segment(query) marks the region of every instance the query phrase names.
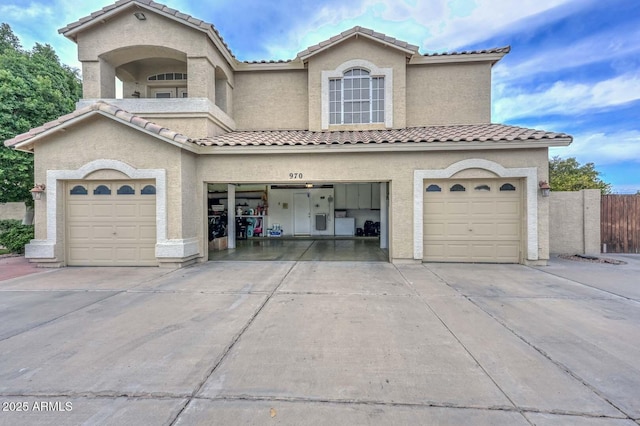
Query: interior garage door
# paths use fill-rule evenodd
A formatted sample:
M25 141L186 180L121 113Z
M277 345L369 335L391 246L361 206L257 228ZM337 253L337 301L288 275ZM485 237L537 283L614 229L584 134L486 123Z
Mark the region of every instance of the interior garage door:
M521 239L523 220L522 183L518 180L450 180L442 181L424 181L424 211L423 260L439 262L465 262L516 263L520 262Z
M67 265L82 266L154 266L158 264L155 256L156 234L156 191L153 181L84 181L80 182L68 182L66 186L67 201L66 206L66 216Z

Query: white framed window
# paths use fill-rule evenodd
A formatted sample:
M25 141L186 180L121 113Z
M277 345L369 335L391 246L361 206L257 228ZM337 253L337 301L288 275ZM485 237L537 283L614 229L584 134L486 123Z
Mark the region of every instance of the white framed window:
M354 68L345 72L342 78L333 78L329 80L329 124L384 123L384 77L372 77L370 72L362 68Z
M392 113L393 109L392 94L392 68L380 68L365 60L358 59L347 61L331 71L322 71L321 94L322 99L321 118L322 129L328 129L330 125L375 124L379 123L391 128L393 124Z

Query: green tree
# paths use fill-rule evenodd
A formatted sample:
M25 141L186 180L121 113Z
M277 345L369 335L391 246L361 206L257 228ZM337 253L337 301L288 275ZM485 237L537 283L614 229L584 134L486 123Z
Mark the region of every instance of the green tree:
M603 181L600 177L600 172L596 170L594 163L588 163L581 165L576 159L572 157L565 159L555 156L549 161L549 168L550 184L552 191L578 191L584 189L600 189L603 195L611 193L611 185Z
M2 23L0 27L0 142L4 141L74 110L75 104L82 94L81 84L77 71L61 63L53 48L49 44L44 45L37 43L31 51L24 51L8 24ZM22 201L30 203L31 197L29 191L33 185L33 157L29 154L13 150L0 143L0 203Z

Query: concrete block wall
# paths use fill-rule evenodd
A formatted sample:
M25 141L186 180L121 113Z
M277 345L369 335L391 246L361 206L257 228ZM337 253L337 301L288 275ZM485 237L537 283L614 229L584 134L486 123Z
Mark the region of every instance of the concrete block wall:
M26 210L26 206L24 202L10 202L8 203L0 203L0 220L14 219L17 220L23 220Z
M551 192L549 199L549 226L550 252L556 254L581 254L596 255L601 252L600 219L600 191L596 189L591 189L572 192Z

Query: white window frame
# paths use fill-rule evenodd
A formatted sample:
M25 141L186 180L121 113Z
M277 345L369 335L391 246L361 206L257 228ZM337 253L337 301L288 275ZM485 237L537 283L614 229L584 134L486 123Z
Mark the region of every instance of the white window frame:
M384 76L372 76L368 69L361 68L353 68L346 71L341 78L333 78L329 79L329 83L330 87L329 92L330 96L329 107L329 125L356 124L370 124L383 123L385 120L374 121L373 117L375 113L382 112L383 118L385 113L383 105L382 111L374 107L374 102L378 102L381 100L376 96L380 86L374 87L374 81L379 84L381 80L384 81ZM346 88L346 83L350 80L365 80L367 83L368 98L364 99L346 98L346 92L350 90L353 91L354 87ZM362 105L363 101L369 103L369 108L366 110L359 109L358 113L362 119L362 112L368 115L367 121L350 122L350 123L345 122L345 116L350 113L354 118L356 114L353 110L347 112L346 108L348 104L354 105L358 104ZM340 122L336 123L332 123L332 116L334 113L330 107L335 104L340 106L339 111ZM339 94L340 99L336 101L331 101L331 96L334 92ZM352 75L346 75L349 73L357 70L366 74ZM339 90L332 90L331 86L332 82L339 86ZM383 100L384 98L384 86L382 86L383 92ZM360 85L359 89L364 88Z
M350 69L359 68L369 71L371 77L384 77L384 126L390 129L393 125L393 96L392 92L393 84L393 73L391 68L379 68L374 64L368 61L360 59L355 59L343 63L334 70L322 71L321 92L321 125L323 130L328 130L330 125L329 114L329 79L339 79L343 78L344 73ZM333 124L330 126L343 126L374 125L383 123L361 123L357 124Z

